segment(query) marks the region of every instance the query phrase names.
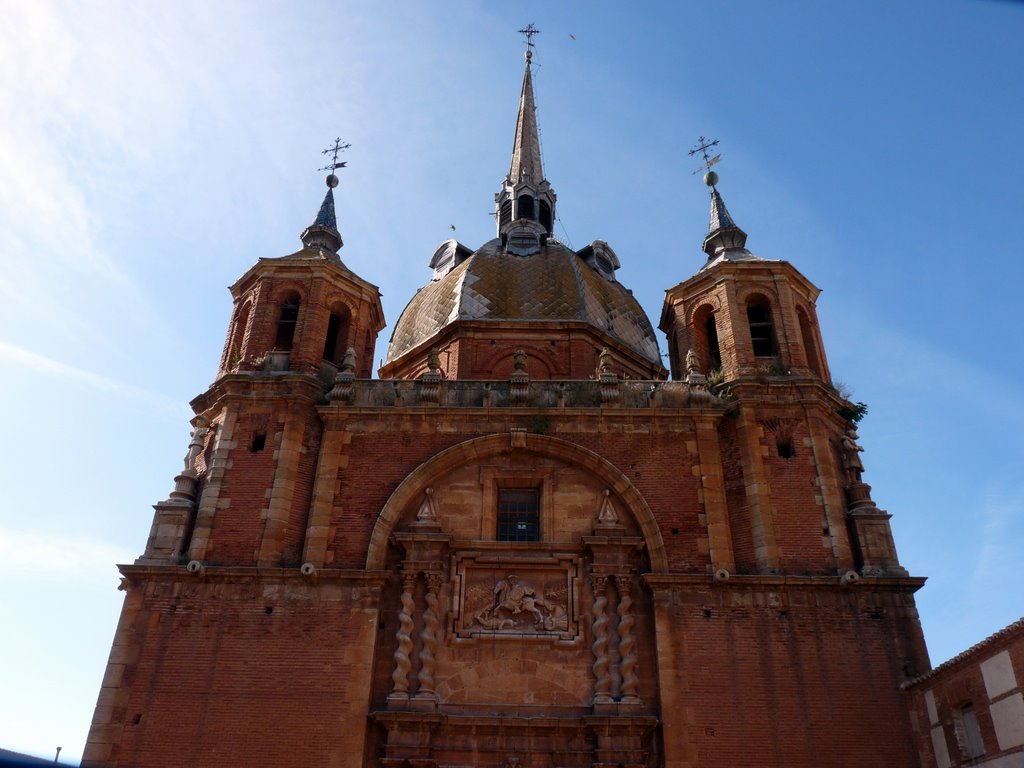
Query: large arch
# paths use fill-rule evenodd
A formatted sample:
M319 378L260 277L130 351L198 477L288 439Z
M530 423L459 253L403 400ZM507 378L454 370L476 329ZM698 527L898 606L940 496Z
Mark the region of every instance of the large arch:
M517 432L502 433L471 439L446 449L419 466L402 481L384 504L370 538L366 564L368 571L386 568L386 557L389 538L404 512L440 477L466 463L513 451L522 451L561 460L590 471L621 499L639 525L647 550L652 572L667 572L668 566L664 543L653 513L638 490L616 466L593 451L561 439L544 435Z

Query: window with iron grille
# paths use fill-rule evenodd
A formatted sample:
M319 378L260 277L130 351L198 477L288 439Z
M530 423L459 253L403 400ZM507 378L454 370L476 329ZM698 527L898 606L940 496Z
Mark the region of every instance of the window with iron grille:
M500 489L498 501L497 541L540 541L539 516L539 489Z

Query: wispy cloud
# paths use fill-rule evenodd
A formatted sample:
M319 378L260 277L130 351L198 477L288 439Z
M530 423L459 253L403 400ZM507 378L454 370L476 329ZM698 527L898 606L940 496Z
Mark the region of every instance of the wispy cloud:
M5 363L34 371L41 374L63 378L87 385L99 391L107 392L139 401L173 415L181 415L187 418L188 410L183 404L160 393L140 388L124 382L67 364L38 353L10 343L0 341L0 365Z
M82 576L90 574L106 578L113 575L113 564L134 561L134 554L93 538L56 535L51 532L28 531L0 526L0 574L25 573L59 575L63 577Z

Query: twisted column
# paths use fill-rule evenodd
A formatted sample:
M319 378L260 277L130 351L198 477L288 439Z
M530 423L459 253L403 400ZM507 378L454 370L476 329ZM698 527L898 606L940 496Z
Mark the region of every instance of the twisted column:
M592 648L595 658L592 668L594 673L595 681L594 704L612 702L610 694L611 680L609 673L609 660L607 651L608 641L608 619L605 613L607 604L607 576L592 576L591 582L594 599L592 608L593 616L592 630L594 637Z
M419 655L420 663L420 669L418 675L419 686L418 697L427 698L436 698L434 675L438 637L440 631L438 594L444 577L438 573L430 573L425 575L426 583L426 590L425 597L426 607L423 615L424 625L420 635L421 647Z
M407 694L409 687L409 674L411 667L411 662L409 654L413 647L411 635L414 625L412 616L414 609L413 593L417 577L416 573L402 573L403 591L401 597L401 608L399 612L399 628L396 634L397 646L394 656L395 669L392 675L393 683L392 694Z
M621 687L621 697L624 702L635 702L639 700L637 694L638 678L636 671L638 660L636 650L636 638L633 631L635 619L631 611L633 602L632 595L632 578L628 575L615 577L619 596L618 609L618 626L619 644L618 648L620 659L619 669L622 680Z

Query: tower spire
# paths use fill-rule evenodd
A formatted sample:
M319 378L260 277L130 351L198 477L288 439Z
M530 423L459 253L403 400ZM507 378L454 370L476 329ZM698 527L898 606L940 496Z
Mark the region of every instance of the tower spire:
M350 147L350 143L342 143L341 138L336 138L333 145L320 153L332 156L331 163L317 170L330 171L325 180L328 189L313 223L303 231L300 237L306 248L317 248L335 253L343 246L343 241L338 230L333 191L339 184L339 180L334 171L347 166L347 162L338 162L338 154Z
M533 37L541 32L531 23L519 32L526 37L525 69L523 78L511 159L509 170L495 199L499 235L508 250L519 255L528 255L539 250L552 230L556 196L544 176L542 164L532 76Z
M704 182L711 190L711 200L709 230L703 242L703 249L708 255L710 260L728 251L744 251L747 234L737 226L727 209L723 199L716 187L720 176L710 168L721 160L720 153L711 158L709 151L720 143L717 139L709 140L702 135L695 146L687 153L691 156L701 153L704 164L693 173L704 171Z
M536 119L536 110L532 79L533 37L540 32L532 23L519 32L527 37L527 48L525 54L526 63L522 85L512 156L508 178L514 184L525 176L536 183L544 180L540 150L539 134Z

